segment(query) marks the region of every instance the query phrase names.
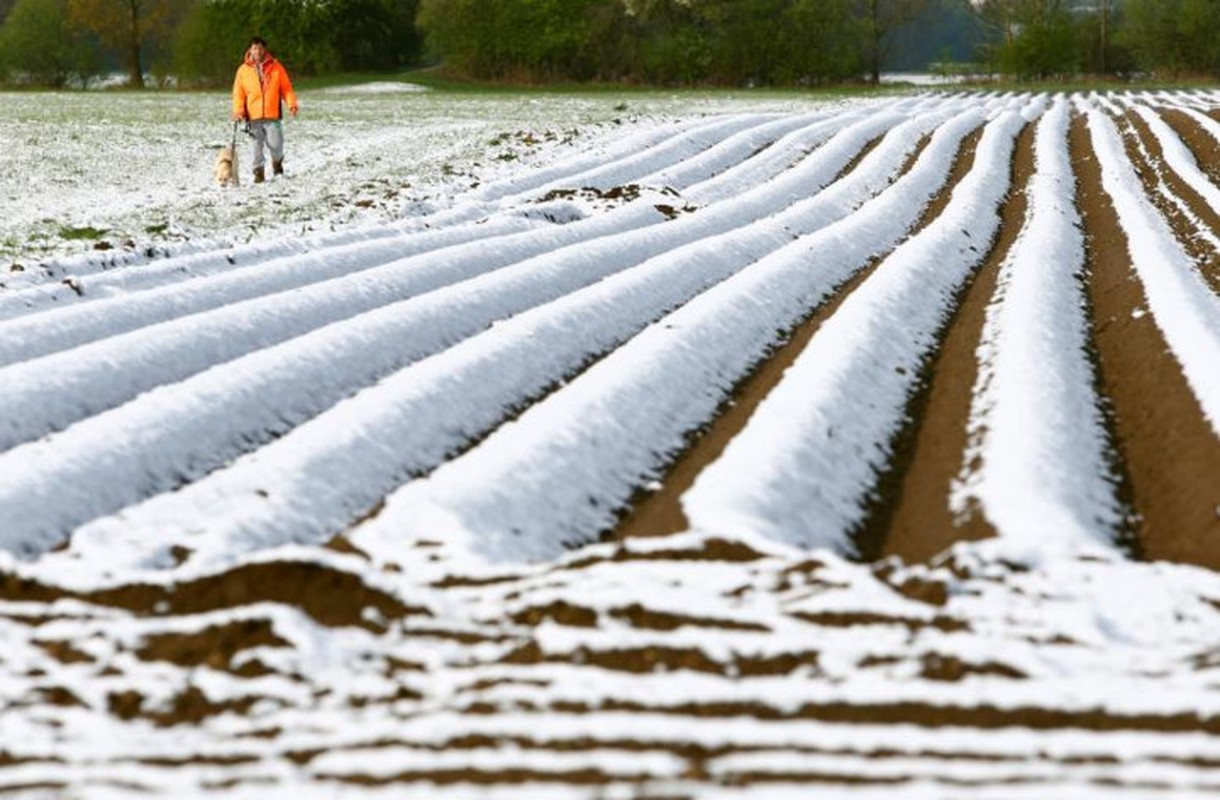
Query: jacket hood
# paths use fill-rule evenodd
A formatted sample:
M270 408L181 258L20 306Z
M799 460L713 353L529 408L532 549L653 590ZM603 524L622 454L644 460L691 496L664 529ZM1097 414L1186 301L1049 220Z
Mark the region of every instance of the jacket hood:
M267 51L262 62L264 69L275 63L276 59ZM248 49L244 58L244 63L252 67L255 67L259 64L253 58L250 51Z

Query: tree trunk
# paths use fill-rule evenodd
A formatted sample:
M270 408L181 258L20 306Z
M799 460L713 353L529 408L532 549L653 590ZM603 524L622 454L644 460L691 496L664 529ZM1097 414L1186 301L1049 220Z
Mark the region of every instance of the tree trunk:
M130 16L129 69L129 81L132 88L141 89L145 87L143 76L143 70L141 62L139 23L139 0L129 0Z
M882 34L879 16L878 0L870 0L869 7L870 16L871 50L871 83L875 86L880 85L881 59L881 42Z

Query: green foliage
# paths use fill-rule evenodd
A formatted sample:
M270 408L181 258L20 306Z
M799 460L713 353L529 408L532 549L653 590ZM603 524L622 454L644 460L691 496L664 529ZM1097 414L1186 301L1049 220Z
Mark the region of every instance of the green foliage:
M17 0L0 27L0 72L13 82L60 89L71 82L83 83L100 68L100 57L97 44L85 33L72 29L67 21L67 0Z
M1186 72L1220 75L1220 41L1215 34L1220 27L1220 0L1129 0L1124 10L1126 21L1123 30L1123 39L1130 47L1139 65L1146 70L1176 75Z
M271 52L283 61L293 75L315 75L354 70L392 70L414 63L420 52L420 42L414 28L416 0L335 0L307 3L294 0L193 0L176 32L173 65L180 79L191 85L223 85L231 80L252 36L259 35L268 41Z
M1022 16L1020 34L999 51L999 64L1002 72L1024 78L1044 79L1053 75L1071 75L1079 71L1081 50L1078 40L1078 30L1074 20L1065 9L1045 6L1032 6L1030 11Z
M429 50L459 72L481 79L513 79L527 82L600 79L667 85L705 83L769 85L825 82L853 76L860 67L860 23L854 12L855 0L641 0L625 4L623 0L422 0L417 23L425 32Z

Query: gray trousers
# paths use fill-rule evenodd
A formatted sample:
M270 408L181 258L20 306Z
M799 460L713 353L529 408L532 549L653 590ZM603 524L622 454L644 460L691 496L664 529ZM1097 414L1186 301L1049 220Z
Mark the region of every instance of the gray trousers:
M273 161L279 161L283 159L284 142L281 122L277 120L252 120L249 125L254 138L253 157L253 169L257 170L264 167L264 147L269 148Z

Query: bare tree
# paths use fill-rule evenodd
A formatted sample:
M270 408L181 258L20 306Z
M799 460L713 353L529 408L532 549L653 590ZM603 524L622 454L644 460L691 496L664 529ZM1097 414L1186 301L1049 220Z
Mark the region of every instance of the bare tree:
M880 84L881 63L889 45L890 37L895 28L913 21L929 7L933 0L861 0L861 11L866 30L867 62L869 66L871 83Z

